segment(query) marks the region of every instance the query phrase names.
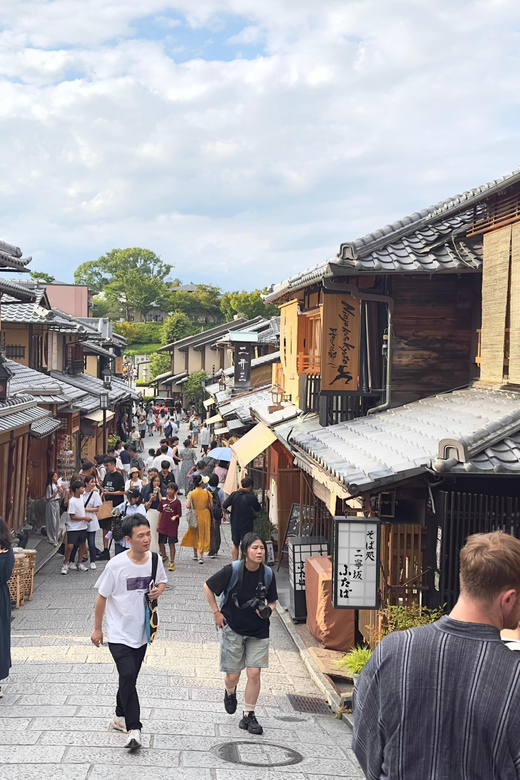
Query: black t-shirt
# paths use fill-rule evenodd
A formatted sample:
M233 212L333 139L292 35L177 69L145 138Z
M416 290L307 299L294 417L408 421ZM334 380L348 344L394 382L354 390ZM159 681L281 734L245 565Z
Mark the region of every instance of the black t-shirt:
M110 492L124 491L125 487L125 480L123 476L120 472L116 471L113 474L107 473L103 481L103 489ZM125 495L119 495L111 498L115 507L119 505L124 501Z
M254 521L255 514L261 511L261 506L258 501L255 494L249 491L239 490L231 494L225 501L223 505L223 509L231 508L231 522L234 527L248 527L252 525Z
M239 634L256 638L268 638L270 619L261 619L251 607L243 610L237 608L233 599L233 593L237 594L239 606L255 597L257 586L263 573L263 569L261 565L257 571L251 571L244 566L242 585L239 592L239 581L230 593L224 606L222 612L232 630ZM229 564L208 579L206 584L216 596L220 596L227 587L230 581L232 573L232 565ZM267 593L267 603L272 603L278 599L275 577L273 572L272 580Z

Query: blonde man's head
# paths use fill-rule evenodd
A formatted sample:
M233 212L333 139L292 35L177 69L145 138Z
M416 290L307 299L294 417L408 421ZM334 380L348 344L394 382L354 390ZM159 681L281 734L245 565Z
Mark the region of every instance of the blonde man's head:
M509 590L514 590L520 593L520 540L500 531L490 533L470 535L460 554L460 581L461 595L488 604L494 601L499 594Z

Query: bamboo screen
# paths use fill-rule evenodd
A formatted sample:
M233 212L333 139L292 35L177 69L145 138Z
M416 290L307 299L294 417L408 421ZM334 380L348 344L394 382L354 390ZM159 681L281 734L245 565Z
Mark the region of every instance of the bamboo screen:
M491 382L502 382L504 373L505 343L505 335L508 297L512 228L509 226L500 230L484 235L484 251L482 288L481 369L481 380Z
M515 384L520 384L520 224L512 225L511 260L510 303L510 326L509 369L509 382Z

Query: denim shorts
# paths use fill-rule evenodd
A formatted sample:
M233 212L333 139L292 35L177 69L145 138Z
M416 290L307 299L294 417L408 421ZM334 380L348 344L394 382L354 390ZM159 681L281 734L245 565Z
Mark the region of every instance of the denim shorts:
M227 624L222 631L222 636L220 660L220 671L233 674L239 672L246 668L267 668L269 665L269 638L257 638L244 636L235 632Z

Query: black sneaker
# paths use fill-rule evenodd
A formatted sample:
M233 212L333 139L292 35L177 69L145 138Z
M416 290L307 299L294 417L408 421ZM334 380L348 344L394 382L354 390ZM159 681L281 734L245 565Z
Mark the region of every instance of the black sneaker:
M233 714L236 712L237 706L236 687L235 690L232 694L228 694L226 689L225 692L224 703L227 714Z
M101 554L97 555L97 560L110 560L110 553L108 549L105 549Z
M247 730L250 734L259 735L263 734L263 728L258 722L254 712L250 712L246 715L245 713L239 724L239 729Z

